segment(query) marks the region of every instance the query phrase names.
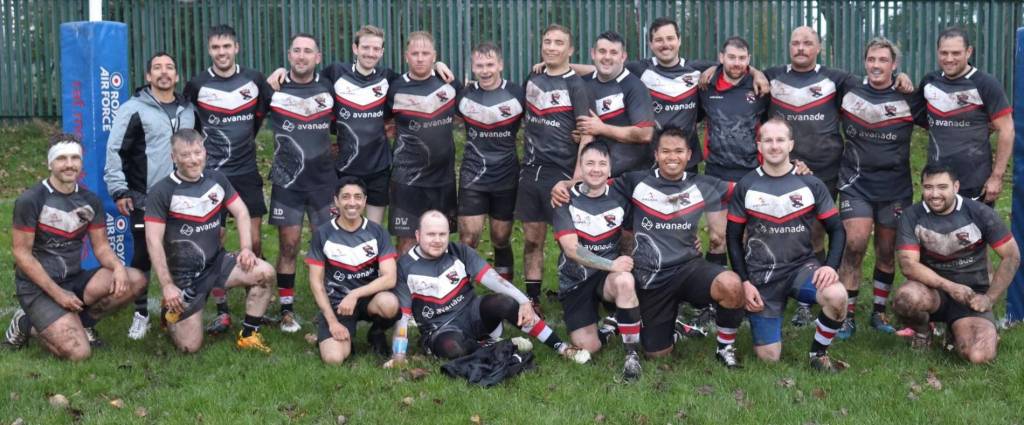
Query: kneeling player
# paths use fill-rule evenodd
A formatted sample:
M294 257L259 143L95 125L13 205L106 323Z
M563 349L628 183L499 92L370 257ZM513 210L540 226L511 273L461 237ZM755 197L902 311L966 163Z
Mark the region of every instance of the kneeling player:
M848 364L828 357L827 349L845 317L847 296L835 270L839 266L845 241L844 231L828 189L818 178L808 175L797 175L789 157L794 145L789 124L779 118L772 118L761 126L758 148L764 164L748 174L737 183L729 208L727 235L729 255L733 268L742 277L755 354L761 359L772 362L779 360L782 348L781 337L783 314L788 298L792 297L803 303L818 303L822 305L810 353L810 363L816 369L833 372L845 369ZM812 244L811 227L813 221L821 221L828 233L830 243L826 265L821 265L815 257Z
M248 287L245 318L237 342L238 348L269 352L270 348L263 343L259 330L270 296L268 287L273 279L273 267L253 254L248 210L224 175L216 170L205 170L206 152L201 134L191 129L177 131L172 137L172 159L177 170L153 186L147 199L146 218L146 242L161 288L166 319L172 340L179 349L187 353L195 352L201 347L203 336L201 312L212 288ZM237 255L225 252L220 237L222 211L225 207L234 216L238 227L240 251Z
M113 252L106 237L105 216L100 200L91 192L77 184L82 166L82 146L78 139L68 134L62 134L51 139L47 162L50 173L48 178L28 189L16 200L13 215L12 248L16 268L15 279L16 294L21 308L15 312L5 335L5 342L16 348L24 347L33 328L43 345L56 356L71 360L83 360L91 356L91 346L99 344L94 328L98 319L128 302L144 289L146 280L139 270L124 267ZM87 235L101 268L86 270L81 269L83 240Z
M585 146L581 152L580 167L583 181L570 188L570 201L555 210L554 221L555 236L562 249L562 255L559 259L559 298L563 306L565 321L572 343L592 353L597 352L607 340L597 330L600 303L613 303L619 330L627 353L623 373L625 380L637 379L641 372L639 357L640 312L632 273L633 259L628 256L619 256L622 225L629 202L626 197L610 189L607 182L611 168L609 150L605 142L594 142Z
M407 328L409 319L414 316L419 326L421 347L427 352L442 358L453 359L471 353L480 347L480 341L499 337L503 320L515 324L524 332L546 344L564 357L582 364L590 360L589 352L563 342L545 322L537 317L528 298L487 264L476 251L463 244L449 242L449 227L447 217L437 210L430 210L422 215L415 233L417 244L398 261L398 282L396 289L402 314L394 332L391 359L383 366L392 367L404 362L408 345ZM497 293L478 297L472 286L472 279Z
M991 308L1009 285L1019 265L1020 253L1017 244L1004 223L991 208L977 201L957 195L960 184L954 171L948 165L927 165L922 173L923 202L913 206L901 216L897 238L898 256L902 270L908 280L895 294L893 308L903 321L916 331L911 345L922 348L930 345L929 321L944 321L955 340L955 348L960 355L972 363L992 362L996 358L998 338ZM1002 259L990 283L987 271L988 258L986 245L991 246Z
M352 338L356 332L357 320L371 321L372 326L367 336L372 349L380 355L389 355L385 331L393 325L398 316L398 301L392 290L396 280L396 253L388 235L380 225L364 217L367 200L366 186L360 179L350 176L341 177L340 184L334 196L334 204L340 214L337 218L321 225L313 233L307 258L311 290L319 308L317 337L322 361L331 364L340 364L353 352Z

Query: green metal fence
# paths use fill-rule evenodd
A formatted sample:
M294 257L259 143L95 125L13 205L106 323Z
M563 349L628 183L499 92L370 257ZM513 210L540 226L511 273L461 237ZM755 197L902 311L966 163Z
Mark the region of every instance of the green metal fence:
M239 63L267 72L286 63L286 45L289 34L305 30L321 37L326 61L351 59L351 34L365 22L383 27L387 34L385 65L402 69L401 51L404 35L423 28L437 36L439 56L459 73L468 73L468 52L473 44L487 39L499 42L506 52L506 74L510 79L521 80L531 64L539 60L540 29L553 22L572 27L577 48L574 61L589 62L587 48L597 34L608 29L618 30L626 39L631 58L648 56L645 33L648 24L659 16L675 17L680 23L683 41L682 52L685 57L713 59L719 42L732 35L741 35L751 42L755 66L766 67L788 62L787 43L789 32L798 25L813 25L823 37L822 64L861 73L862 46L874 35L884 35L897 42L905 52L902 69L916 79L935 67L935 39L939 30L954 23L967 27L975 40L974 63L1010 87L1013 62L1013 31L1024 24L1024 2L1004 0L948 2L936 1L887 1L783 0L779 1L611 0L157 0L105 1L103 19L124 22L129 25L131 80L136 87L144 81L144 65L148 55L163 49L177 56L182 82L208 65L204 33L213 24L228 23L238 30L242 47ZM0 118L60 116L59 23L85 19L87 0L0 0Z

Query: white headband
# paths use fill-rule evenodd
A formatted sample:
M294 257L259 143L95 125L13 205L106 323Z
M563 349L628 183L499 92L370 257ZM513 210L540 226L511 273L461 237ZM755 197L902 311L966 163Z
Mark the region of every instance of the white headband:
M48 168L60 155L76 155L81 158L82 156L82 146L80 143L72 142L61 142L55 144L49 148L47 162Z

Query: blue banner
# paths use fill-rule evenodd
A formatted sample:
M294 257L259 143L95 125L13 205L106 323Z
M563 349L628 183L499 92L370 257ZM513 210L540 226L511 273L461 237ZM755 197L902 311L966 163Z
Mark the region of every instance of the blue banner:
M1016 36L1013 104L1014 116L1015 140L1013 154L1014 169L1013 174L1011 217L1011 226L1013 235L1019 246L1024 239L1024 27L1017 29ZM1016 321L1024 320L1024 273L1019 268L1008 290L1007 297L1007 320Z
M115 113L121 104L129 98L127 46L127 25L116 22L69 22L60 25L61 69L61 92L63 117L63 131L80 136L84 146L84 164L80 185L97 194L102 200L106 215L107 235L112 248L121 260L126 263L131 260L132 246L129 219L119 214L113 201L109 197L103 178L107 141ZM90 268L97 267L98 263L92 254L90 244L85 244L86 249L83 255L83 267Z

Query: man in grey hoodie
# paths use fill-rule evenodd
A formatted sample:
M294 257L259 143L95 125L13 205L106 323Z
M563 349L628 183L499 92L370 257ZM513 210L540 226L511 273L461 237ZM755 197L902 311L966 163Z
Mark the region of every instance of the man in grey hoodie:
M174 58L166 52L159 52L150 57L147 65L146 78L148 85L137 89L129 100L121 105L115 117L108 141L104 177L110 196L116 201L118 212L131 218L134 250L130 265L143 271L148 279L151 266L145 239L144 215L146 193L151 186L170 174L174 168L171 158L171 135L179 129L195 128L196 115L193 106L173 90L179 79ZM128 335L130 339L137 340L144 338L150 326L147 305L147 292L145 289L135 301L135 311Z

